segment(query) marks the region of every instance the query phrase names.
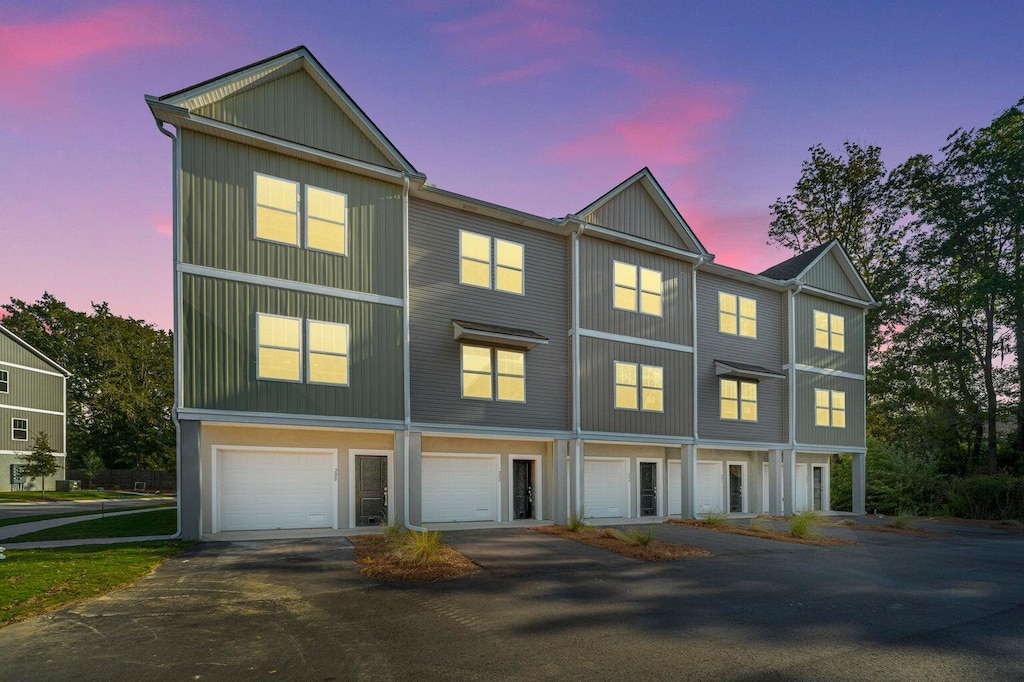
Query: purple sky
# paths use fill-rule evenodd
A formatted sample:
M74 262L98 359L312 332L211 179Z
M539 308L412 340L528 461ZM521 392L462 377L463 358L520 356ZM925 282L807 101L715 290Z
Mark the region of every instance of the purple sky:
M0 303L14 297L35 301L46 289L79 310L105 299L115 312L169 327L171 316L171 149L144 105L143 94L161 95L304 43L412 163L437 186L550 217L573 213L643 166L648 165L718 262L756 272L790 255L766 245L770 202L791 192L808 147L819 142L837 153L845 139L879 145L890 168L916 152L935 153L955 128L982 126L1024 96L1024 2L555 2L381 2L260 3L245 1L136 3L2 0L0 30Z

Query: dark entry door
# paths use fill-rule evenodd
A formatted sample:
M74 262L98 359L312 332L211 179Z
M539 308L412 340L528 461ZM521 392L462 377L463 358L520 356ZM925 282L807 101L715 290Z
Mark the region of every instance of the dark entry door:
M356 472L356 526L362 526L386 524L388 516L387 503L387 458L383 456L356 456L355 460Z
M823 484L823 467L812 467L813 487L813 510L822 510Z
M657 465L653 462L640 462L640 516L657 516Z
M522 519L533 518L534 514L532 490L533 486L533 460L513 460L513 510L515 519Z
M729 511L736 513L743 512L743 467L740 465L729 465Z

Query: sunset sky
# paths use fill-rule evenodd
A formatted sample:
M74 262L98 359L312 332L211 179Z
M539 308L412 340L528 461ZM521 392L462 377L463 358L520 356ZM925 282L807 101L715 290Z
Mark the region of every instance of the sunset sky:
M1024 2L1006 2L454 2L104 2L0 0L0 303L14 297L35 301L46 290L78 309L107 300L115 313L169 327L171 320L171 143L158 132L142 96L165 94L296 46L305 44L412 163L439 187L549 217L575 212L643 166L648 166L718 262L756 272L791 255L766 244L770 202L791 192L809 146L820 143L837 153L845 140L879 145L890 168L916 152L936 153L956 127L980 127L1024 96Z

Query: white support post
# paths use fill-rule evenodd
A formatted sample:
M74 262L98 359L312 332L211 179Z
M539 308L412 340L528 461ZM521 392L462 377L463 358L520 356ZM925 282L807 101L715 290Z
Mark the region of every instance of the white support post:
M866 453L857 453L852 455L852 510L854 514L863 515L866 513Z
M783 516L790 517L795 515L794 507L796 483L796 450L787 450L783 458Z
M696 462L696 449L695 445L683 444L681 448L681 488L681 515L683 519L697 519L695 499L697 471Z
M782 451L778 449L774 449L769 451L768 472L768 506L769 514L773 516L779 516L783 515L783 496L782 473Z

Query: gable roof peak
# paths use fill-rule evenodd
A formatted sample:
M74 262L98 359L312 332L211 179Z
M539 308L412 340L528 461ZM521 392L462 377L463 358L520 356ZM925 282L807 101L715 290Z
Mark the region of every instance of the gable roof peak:
M839 243L835 238L804 252L800 253L770 267L758 274L762 276L778 280L789 280L797 278L805 272L823 253Z

